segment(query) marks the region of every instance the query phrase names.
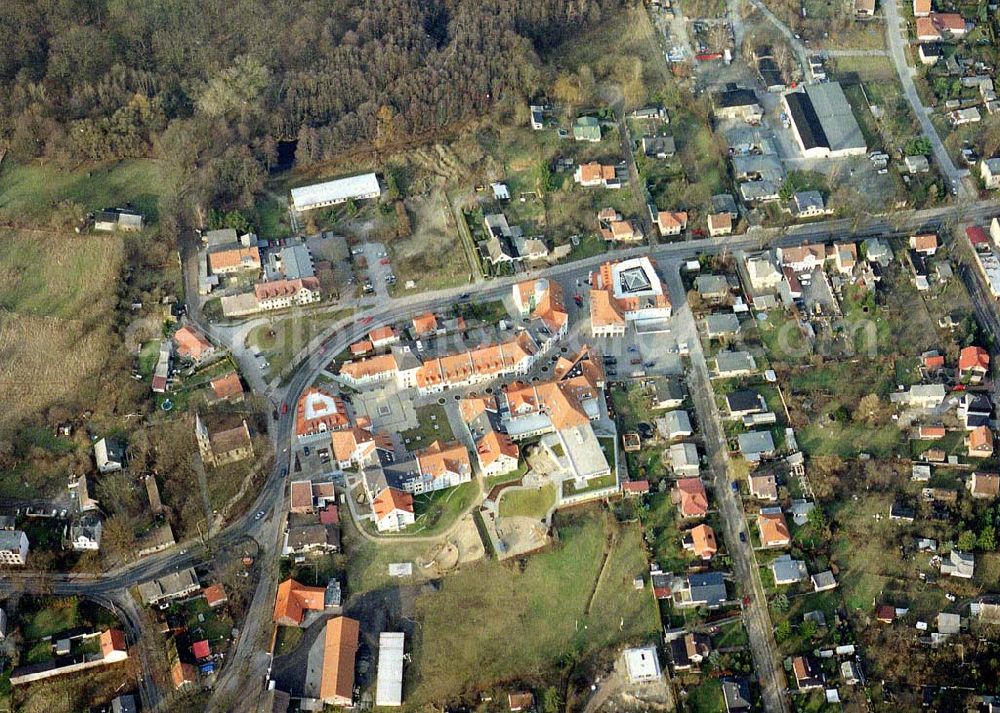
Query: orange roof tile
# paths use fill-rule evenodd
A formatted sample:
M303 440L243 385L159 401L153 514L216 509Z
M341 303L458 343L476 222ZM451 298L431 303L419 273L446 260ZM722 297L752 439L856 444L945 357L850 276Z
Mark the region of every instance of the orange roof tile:
M328 622L325 628L323 655L323 665L320 684L320 698L325 701L334 701L349 704L353 697L355 662L360 630L359 621L345 617L336 617Z
M411 494L399 489L389 487L383 489L373 500L372 504L375 515L378 520L382 520L396 510L414 513L413 497Z
M371 342L381 342L393 340L396 336L395 330L390 326L384 326L373 329L369 332L368 337Z
M325 588L305 586L293 579L287 579L279 584L276 599L273 618L276 623L290 621L297 625L303 620L306 610L322 611L324 607Z
M210 385L216 397L222 399L227 399L243 395L244 391L239 376L234 370L224 375L211 380Z
M180 356L194 359L198 359L204 354L214 349L213 345L198 331L189 326L184 326L176 331L173 338L177 346L177 352Z
M710 231L714 231L727 229L731 230L733 225L732 215L728 212L723 212L708 215L708 226Z
M913 0L913 12L915 16L928 15L931 10L932 4L931 0Z
M760 532L762 543L765 546L780 545L790 543L790 532L783 513L774 513L772 514L761 514L758 518L758 525Z
M944 426L938 425L921 425L918 430L919 437L923 439L939 439L944 437L947 432Z
M361 340L350 345L349 348L352 356L360 356L373 350L373 344L368 340Z
M358 427L331 432L331 446L335 459L340 462L352 461L360 445L368 445L368 448L364 449L360 457L364 458L375 450L376 445L374 436L369 430Z
M323 389L312 387L304 392L299 398L296 408L295 429L298 437L347 428L349 420L343 399L332 395Z
M117 651L121 652L126 651L126 642L124 632L119 629L109 629L102 632L100 636L100 643L102 654L106 657L110 656L113 652Z
M436 316L431 311L423 314L413 317L412 322L414 332L416 336L436 332L438 327Z
M495 400L490 396L470 396L462 399L459 403L459 407L460 413L464 422L470 423L487 411L496 411Z
M254 288L255 294L259 300L270 299L281 297L291 297L297 295L303 288L312 291L317 291L320 289L318 278L312 277L290 280L276 280L256 284Z
M703 524L697 526L690 531L693 543L693 549L695 553L703 558L708 558L714 555L718 549L714 530L708 525Z
M387 354L345 363L340 368L340 374L345 375L355 380L360 380L382 374L395 372L397 368L395 359L391 354Z
M535 309L532 316L542 320L551 332L559 332L568 321L569 317L563 302L563 289L556 281L548 281L548 288L544 292Z
M597 162L592 162L579 165L581 182L587 183L597 181L606 181L615 179L616 175L615 169L613 165L603 165Z
M171 668L171 679L175 689L187 684L193 683L197 681L197 673L195 667L190 664L176 661Z
M942 355L928 355L923 358L923 364L926 369L939 369L945 367L945 357Z
M929 39L940 38L940 32L930 17L918 17L915 22L916 32L917 39Z
M208 257L209 267L212 272L244 266L260 269L261 263L259 250L255 247L237 247L209 253Z
M708 506L707 494L704 484L700 478L694 477L690 478L681 478L676 481L676 486L680 501L680 509L683 516L690 517L695 517L707 514Z
M303 480L298 481L293 481L290 485L290 510L295 511L305 509L311 509L313 505L313 494L311 481Z
M590 312L592 327L616 326L625 325L625 319L609 291L600 289L593 289L590 294Z
M477 452L480 462L485 466L492 464L502 456L507 456L516 460L519 455L519 448L509 436L490 429L477 443Z
M985 372L989 369L990 359L989 353L981 347L975 346L970 346L962 349L960 353L958 363L960 371L972 370Z
M964 18L959 13L931 13L930 18L936 28L940 29L945 29L953 33L964 33L966 26Z
M971 430L968 437L968 446L970 451L984 452L993 450L994 442L993 434L989 427L985 426L981 426Z
M660 226L664 228L679 228L683 229L686 225L688 220L688 216L687 212L667 211L660 211L657 216L657 221Z
M228 601L228 598L222 584L216 583L202 589L202 593L206 601L210 608Z
M449 473L462 475L471 473L471 463L468 451L462 444L456 441L442 444L440 440L436 440L425 448L416 452L416 457L419 470L423 475L429 475L433 478L437 478Z
M931 234L922 234L911 236L910 241L910 247L915 250L920 251L927 251L936 249L939 244L937 234L929 233ZM922 20L918 19L918 28L921 21ZM925 20L929 23L931 21Z

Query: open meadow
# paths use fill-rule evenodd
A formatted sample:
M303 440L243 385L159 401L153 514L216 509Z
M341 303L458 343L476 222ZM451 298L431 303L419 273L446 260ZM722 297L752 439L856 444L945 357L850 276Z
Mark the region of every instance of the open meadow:
M649 590L634 590L631 579L646 569L640 530L636 524L620 524L608 513L590 508L557 517L559 543L544 553L513 563L482 562L443 580L439 591L422 595L416 604L420 626L408 699L415 703L448 700L510 680L550 681L561 670L564 674L608 648L651 640L658 630L657 606ZM455 626L456 612L461 612L464 624L460 629Z
M163 190L165 178L159 162L147 159L121 161L75 170L65 170L50 164L17 164L9 160L4 161L0 173L0 221L10 224L29 226L47 223L62 203L73 203L89 212L109 207L121 207L130 204L145 215L149 223L158 219L158 199Z
M91 407L102 388L101 376L113 348L111 316L114 310L117 292L115 286L122 269L123 249L121 238L113 236L70 236L45 233L2 230L0 234L0 351L4 356L0 369L0 427L7 426L26 416L56 405L82 408Z

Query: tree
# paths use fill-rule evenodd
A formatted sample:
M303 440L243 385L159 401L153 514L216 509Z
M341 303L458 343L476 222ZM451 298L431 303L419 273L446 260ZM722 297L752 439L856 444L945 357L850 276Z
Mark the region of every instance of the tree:
M904 148L904 153L908 156L913 156L928 155L932 152L932 148L930 140L923 136L919 136L910 139L906 144Z
M983 527L978 536L978 543L979 549L985 552L992 552L997 550L997 542L995 528L993 525L988 525Z
M559 713L562 709L562 698L557 688L553 687L547 687L543 692L541 706L542 713Z
M235 63L218 74L211 80L197 100L198 109L210 117L220 117L237 113L242 117L255 107L257 100L269 82L269 71L257 57L247 55L237 58Z
M787 595L782 592L775 596L772 603L775 610L779 612L784 612L788 610L790 604Z
M965 530L960 535L956 544L957 549L968 552L974 549L977 543L977 538L975 534L972 530Z
M805 639L810 640L816 635L818 628L816 622L810 619L811 620L804 620L800 627L800 633Z
M397 142L401 139L403 134L402 128L402 123L394 110L391 106L384 104L377 110L376 132L374 144L377 150L383 151L388 147Z
M553 85L552 91L555 98L562 103L569 105L581 105L583 96L579 81L575 76L567 74L559 74Z
M853 420L865 423L871 426L878 426L883 424L889 420L890 414L887 405L883 399L876 394L868 394L861 399L853 415Z
M776 642L781 643L787 640L791 634L791 627L789 622L787 619L780 622L774 631L774 634Z

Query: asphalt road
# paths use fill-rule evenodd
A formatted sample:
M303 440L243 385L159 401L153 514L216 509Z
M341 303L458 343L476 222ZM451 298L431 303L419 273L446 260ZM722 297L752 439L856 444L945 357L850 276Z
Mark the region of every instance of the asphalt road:
M913 80L913 73L907 63L905 51L906 35L906 25L901 21L898 10L897 0L888 0L882 4L886 21L886 34L891 56L907 99L920 124L924 136L930 141L935 160L941 171L952 184L957 187L960 196L967 198L974 198L974 192L962 179L968 173L956 168L943 144L920 99Z
M742 583L750 602L742 609L755 669L760 685L765 710L787 712L790 706L784 692L787 685L774 638L765 595L760 579L760 572L749 544L740 541L738 533L746 531L746 520L739 497L731 490L729 477L729 452L715 402L708 369L693 315L687 302L679 272L680 264L676 262L664 266L665 277L674 305L674 325L679 337L689 343L691 366L689 373L691 393L701 428L709 464L709 481L713 486L713 496L723 520L725 541L733 563L735 579Z

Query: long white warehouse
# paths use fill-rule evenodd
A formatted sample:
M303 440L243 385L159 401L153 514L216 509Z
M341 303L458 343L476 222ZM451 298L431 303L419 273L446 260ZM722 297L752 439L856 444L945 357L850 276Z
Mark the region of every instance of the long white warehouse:
M376 706L402 706L403 667L404 655L404 632L381 632L379 643L379 653L377 675Z
M351 200L361 200L380 197L381 189L375 173L368 173L291 189L291 195L294 208L298 211L304 211L338 204Z

